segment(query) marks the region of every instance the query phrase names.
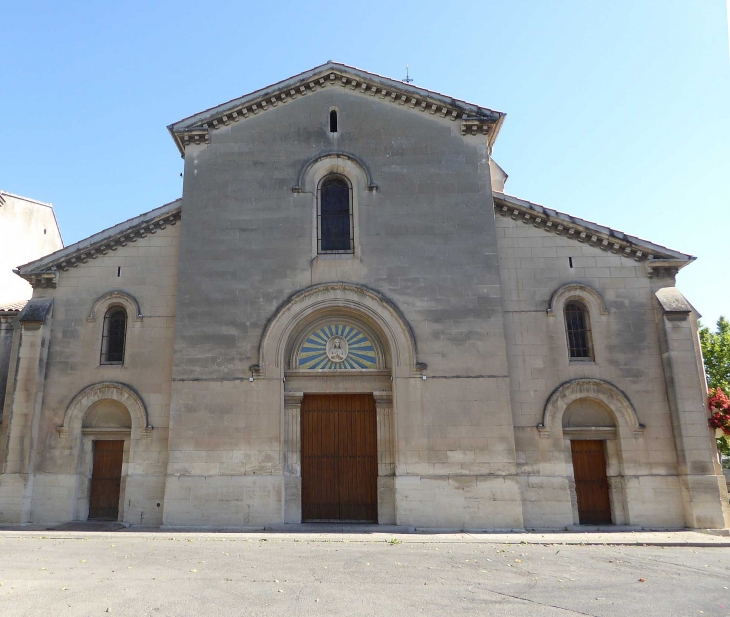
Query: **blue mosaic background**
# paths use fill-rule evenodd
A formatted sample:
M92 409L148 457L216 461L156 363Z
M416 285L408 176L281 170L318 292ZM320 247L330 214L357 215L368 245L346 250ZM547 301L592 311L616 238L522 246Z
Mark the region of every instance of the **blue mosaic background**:
M318 370L325 369L377 369L375 348L368 337L356 328L347 325L337 324L330 324L322 327L310 334L303 344L300 351L298 368ZM333 362L329 360L326 351L327 342L334 336L339 336L348 342L348 355L343 362Z

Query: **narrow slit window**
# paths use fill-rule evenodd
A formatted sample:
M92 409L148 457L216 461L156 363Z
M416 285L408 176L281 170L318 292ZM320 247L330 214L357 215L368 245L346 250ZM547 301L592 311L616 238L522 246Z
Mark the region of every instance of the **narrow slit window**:
M120 365L124 363L126 340L127 315L125 310L120 307L112 307L106 313L104 319L102 341L100 359L100 364L109 364Z
M350 189L349 185L341 178L336 177L326 179L321 186L318 219L318 252L352 252L354 231L353 226Z
M570 359L592 359L593 355L591 342L590 323L587 307L581 302L577 301L566 302L564 310L569 353Z
M330 133L338 133L338 116L336 110L331 110L329 117Z

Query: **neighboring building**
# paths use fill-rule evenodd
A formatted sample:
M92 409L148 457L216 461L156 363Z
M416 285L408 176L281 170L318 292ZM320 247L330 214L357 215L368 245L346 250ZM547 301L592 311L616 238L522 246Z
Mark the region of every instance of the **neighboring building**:
M32 295L32 285L12 272L21 264L27 263L58 250L63 247L63 243L52 205L0 190L0 266L0 305L29 299Z
M12 323L34 292L31 285L13 272L19 265L46 255L63 247L63 243L52 205L16 195L0 190L0 414L3 408L11 350L12 334Z
M251 526L318 520L366 521L413 526L479 529L564 528L583 523L660 527L720 528L728 526L727 494L707 418L695 311L675 287L675 274L694 257L504 194L506 175L490 158L505 114L332 62L170 125L169 130L185 161L183 196L177 200L19 268L21 276L34 285L34 297L15 322L8 395L0 430L0 521L19 523L113 518L136 524Z

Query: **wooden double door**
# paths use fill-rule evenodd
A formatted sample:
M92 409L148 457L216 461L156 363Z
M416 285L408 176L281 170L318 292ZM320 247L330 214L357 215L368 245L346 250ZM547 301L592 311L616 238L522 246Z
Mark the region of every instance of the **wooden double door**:
M571 440L572 458L578 507L579 521L581 525L611 524L612 522L606 466L605 442L600 440Z
M124 440L95 440L93 444L93 463L88 518L99 520L118 520L124 445Z
M302 521L332 521L377 522L377 423L375 401L372 394L306 395L303 399L301 410Z

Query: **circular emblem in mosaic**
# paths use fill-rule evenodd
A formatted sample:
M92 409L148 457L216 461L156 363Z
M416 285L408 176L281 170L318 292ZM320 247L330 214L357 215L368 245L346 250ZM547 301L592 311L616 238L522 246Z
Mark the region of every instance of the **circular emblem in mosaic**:
M340 336L333 336L328 341L326 347L326 352L330 361L338 363L345 361L348 355L348 344L346 339Z
M377 361L375 349L371 341L365 333L353 326L339 323L333 323L319 327L310 333L303 342L298 354L298 368L308 370L340 370L373 369L377 368Z

